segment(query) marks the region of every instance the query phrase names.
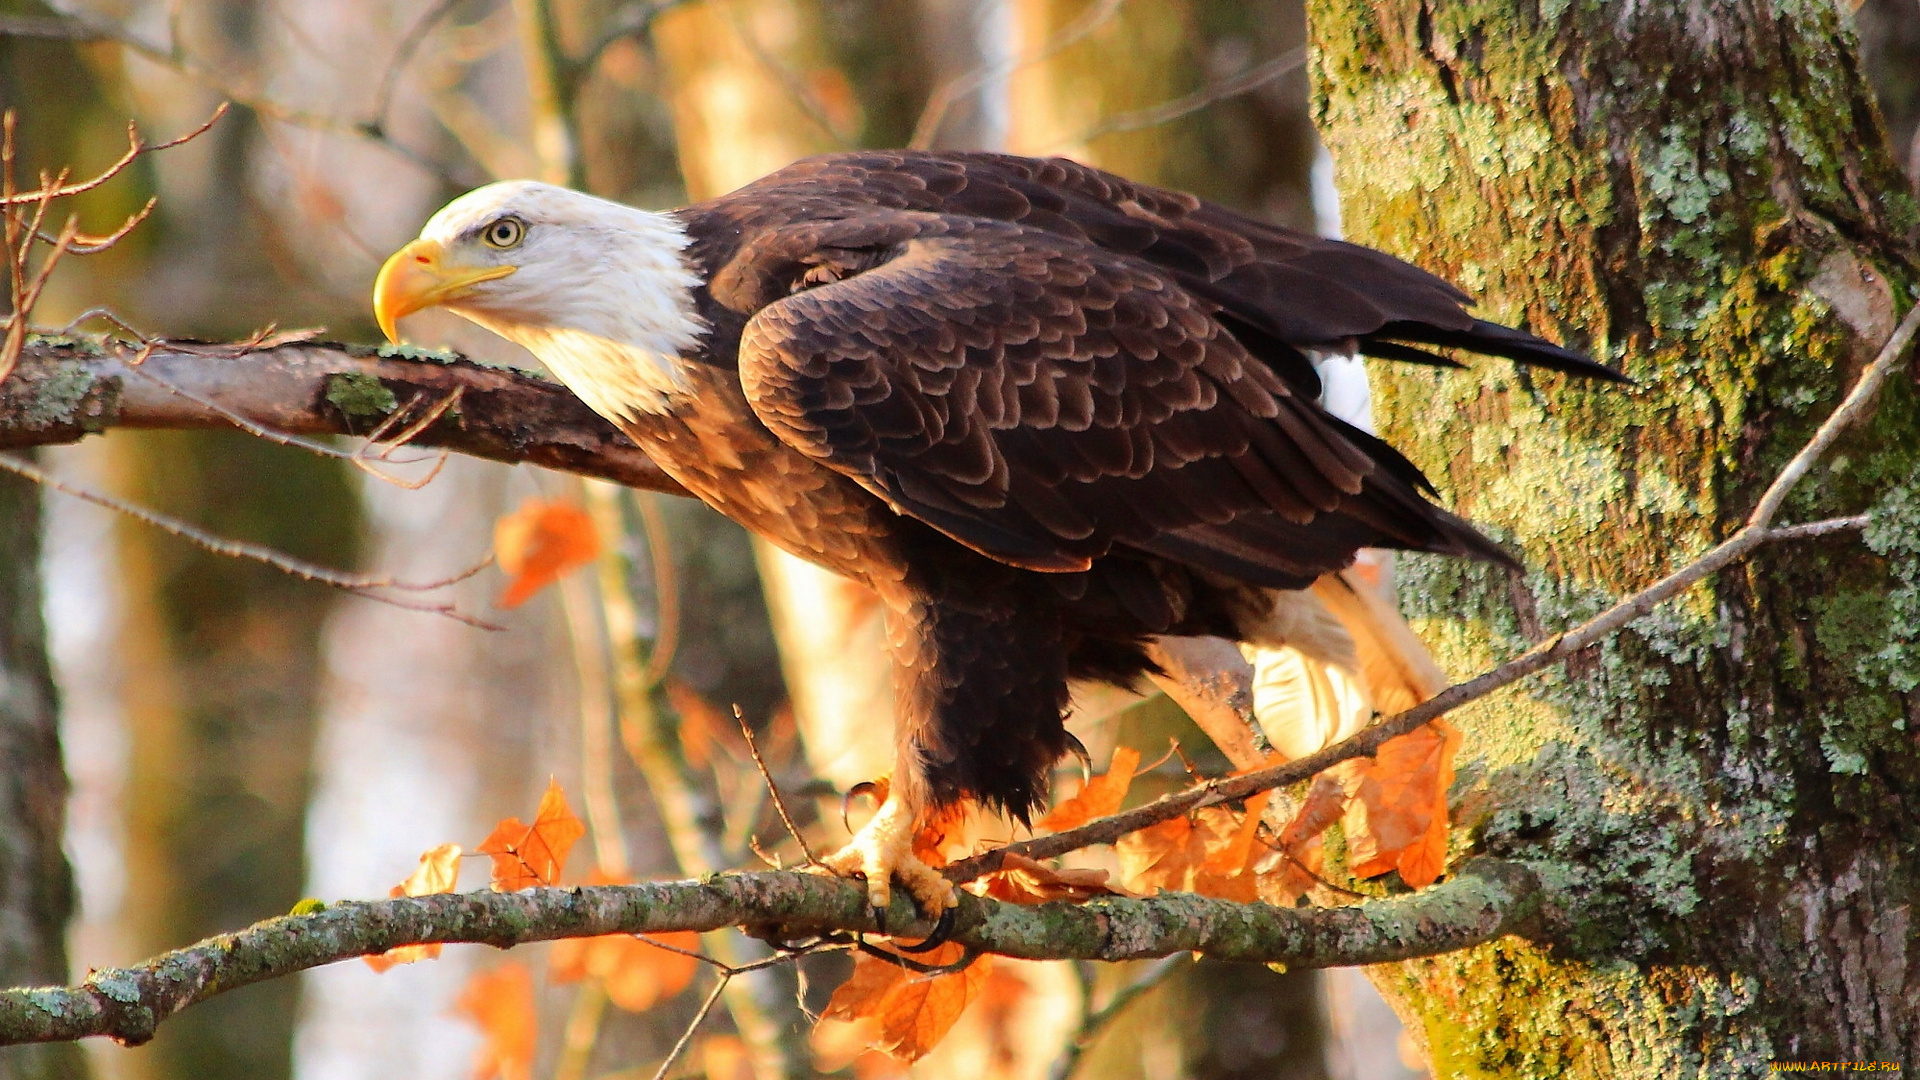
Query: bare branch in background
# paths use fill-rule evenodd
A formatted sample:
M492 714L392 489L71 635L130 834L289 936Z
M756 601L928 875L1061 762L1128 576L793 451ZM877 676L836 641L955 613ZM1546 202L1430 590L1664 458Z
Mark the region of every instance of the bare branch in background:
M1056 151L1110 134L1129 132L1170 123L1220 102L1258 89L1303 66L1306 59L1306 48L1300 47L1239 73L1157 106L1117 114L1052 148Z
M180 47L176 26L166 47L147 41L126 28L70 12L57 17L0 17L0 37L20 37L88 43L110 43L166 68L261 117L302 128L370 140L401 157L431 175L461 186L473 186L472 178L449 175L448 166L389 137L379 117L357 122L292 106L267 96L259 87L244 85L200 62Z
M384 126L400 74L432 32L452 11L467 0L439 0L410 26L401 39L383 72L367 126L371 131L384 133Z
M223 102L201 126L177 138L155 144L146 142L134 124L128 124L128 148L120 158L91 179L69 184L66 171L51 175L43 172L37 189L21 193L16 182L15 141L15 113L8 109L0 120L0 235L4 235L9 297L5 338L0 343L0 383L10 375L24 348L32 314L49 279L65 254L88 255L110 249L148 217L156 203L151 199L114 230L96 237L79 232L78 216L70 213L57 235L50 236L42 230L55 201L92 191L116 177L142 155L184 144L207 131L228 111ZM33 257L36 243L48 245L36 267Z
M501 627L462 613L452 604L407 600L387 595L388 591L419 593L438 590L467 579L492 563L487 559L451 579L435 582L411 583L389 578L346 573L302 560L265 546L214 535L181 520L118 498L66 483L34 465L0 453L0 468L40 485L133 518L215 554L262 563L294 577L339 589L351 594L404 609L439 615L482 629L497 630Z
M934 90L917 122L908 145L915 150L931 147L952 107L993 80L1046 60L1087 37L1116 16L1126 0L1099 0L1034 50L1010 60L984 64L944 82Z
M1173 954L1157 960L1129 984L1121 988L1098 1010L1088 1008L1077 1031L1071 1036L1064 1051L1049 1071L1049 1080L1071 1080L1085 1052L1093 1046L1103 1032L1143 995L1159 986L1191 963L1191 958L1183 954Z

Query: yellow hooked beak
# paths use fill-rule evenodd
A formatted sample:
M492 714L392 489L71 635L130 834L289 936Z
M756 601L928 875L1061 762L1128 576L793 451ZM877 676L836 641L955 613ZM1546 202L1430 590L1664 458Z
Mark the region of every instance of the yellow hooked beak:
M393 254L383 265L376 279L373 300L376 319L388 340L398 345L397 320L405 315L461 298L479 283L511 275L518 268L512 265L475 267L446 264L444 247L437 241L417 239Z

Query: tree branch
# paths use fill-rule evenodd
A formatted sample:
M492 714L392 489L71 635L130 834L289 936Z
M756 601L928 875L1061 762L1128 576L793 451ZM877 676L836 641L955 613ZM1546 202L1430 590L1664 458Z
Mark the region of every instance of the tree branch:
M117 345L104 348L39 340L27 346L16 369L0 386L0 449L73 442L111 428L241 428L235 418L282 435L367 435L399 413L398 430L459 391L459 404L409 439L412 445L440 447L496 461L525 462L672 494L687 494L640 450L559 384L516 370L484 366L454 356L417 354L380 355L366 346L306 343L254 348L164 343L139 351Z
M530 889L515 893L474 892L339 903L319 912L271 919L126 968L97 970L76 987L0 990L0 1045L108 1036L132 1046L150 1040L161 1022L193 1004L240 987L407 944L466 942L505 947L557 938L746 926L774 928L782 937L876 930L864 888L841 879L794 872L757 872L645 885ZM1079 904L1014 905L962 896L952 939L977 950L1030 959L1127 960L1196 952L1222 959L1312 968L1388 962L1451 951L1530 929L1543 901L1534 874L1519 864L1477 859L1453 879L1417 893L1345 908L1287 909L1170 892L1148 899L1110 898ZM903 895L889 914L897 932L930 933Z

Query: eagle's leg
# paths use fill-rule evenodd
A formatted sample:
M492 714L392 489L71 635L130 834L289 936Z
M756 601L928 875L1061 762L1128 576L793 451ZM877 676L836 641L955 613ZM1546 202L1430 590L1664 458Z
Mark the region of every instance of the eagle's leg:
M882 599L885 628L894 665L896 764L885 803L847 847L825 861L832 873L865 875L872 903L884 909L894 879L906 887L927 917L939 916L957 903L953 885L913 853L914 828L924 812L970 802L988 810L1005 810L1022 819L1044 800L1047 772L1067 747L1062 715L1067 702L1066 663L1059 612L1049 590L1025 579L1033 576L960 549L928 533L928 547L906 546L910 557L897 579L869 580Z
M891 901L891 885L896 879L906 888L923 914L934 919L958 903L954 887L945 877L914 854L912 848L917 814L908 799L891 792L874 817L856 833L848 845L821 860L821 865L831 873L845 877L865 877L870 903L883 913Z

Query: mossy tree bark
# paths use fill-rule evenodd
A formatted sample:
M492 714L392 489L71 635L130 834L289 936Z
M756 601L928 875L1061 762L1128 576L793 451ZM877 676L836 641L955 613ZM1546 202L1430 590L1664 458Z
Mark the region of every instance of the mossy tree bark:
M1674 5L1605 0L1313 0L1317 104L1354 235L1467 285L1493 319L1521 324L1623 364L1642 386L1626 392L1485 364L1474 373L1379 369L1383 434L1423 466L1455 507L1511 543L1530 570L1523 576L1438 560L1406 559L1404 592L1418 623L1456 675L1469 675L1656 577L1738 528L1770 478L1829 411L1910 300L1912 204L1890 157L1840 6L1821 0ZM1562 941L1550 949L1512 940L1373 973L1428 1041L1437 1076L1754 1076L1770 1059L1911 1061L1920 1041L1920 946L1910 912L1920 874L1913 842L1920 791L1915 660L1920 660L1920 404L1904 378L1786 506L1785 521L1879 509L1869 533L1775 547L1690 593L1558 674L1465 711L1457 846L1533 861L1566 900Z

